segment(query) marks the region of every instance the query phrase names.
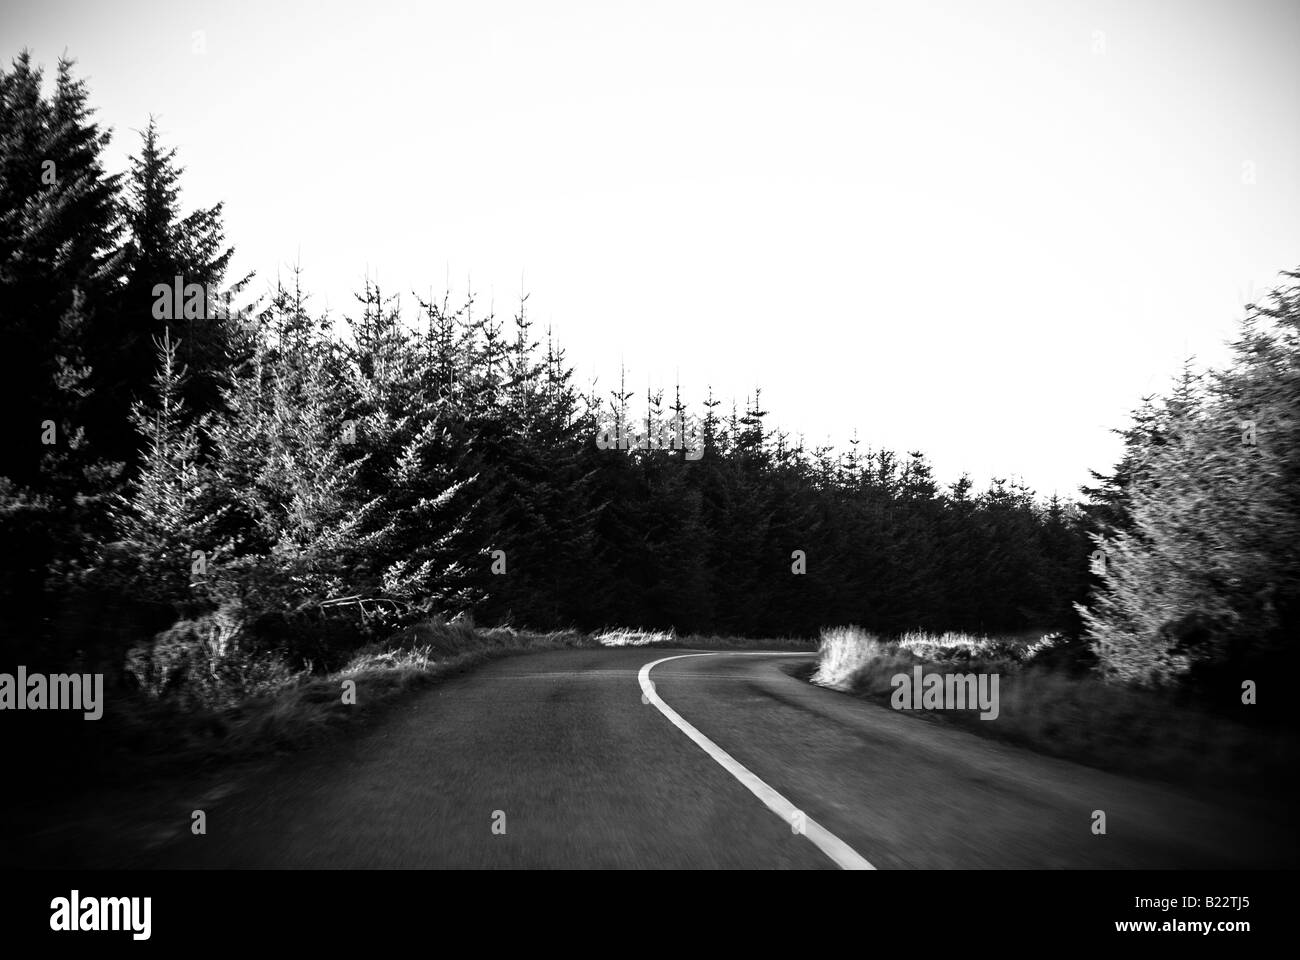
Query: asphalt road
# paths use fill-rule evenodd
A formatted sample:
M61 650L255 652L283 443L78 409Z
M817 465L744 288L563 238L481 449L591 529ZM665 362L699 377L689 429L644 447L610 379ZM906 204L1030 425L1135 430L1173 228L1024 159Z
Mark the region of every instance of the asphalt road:
M502 659L446 681L394 708L374 728L270 765L211 791L199 801L207 816L207 835L192 836L186 814L123 865L153 867L493 868L826 868L842 866L770 807L645 697L637 674L646 663L693 651L635 648L554 651ZM811 657L725 653L665 661L650 672L654 694L701 734L850 852L875 868L1206 868L1281 865L1294 856L1294 838L1280 840L1277 825L1163 787L1024 751L939 723L929 723L798 680L790 671ZM1092 835L1092 810L1106 811L1107 835Z

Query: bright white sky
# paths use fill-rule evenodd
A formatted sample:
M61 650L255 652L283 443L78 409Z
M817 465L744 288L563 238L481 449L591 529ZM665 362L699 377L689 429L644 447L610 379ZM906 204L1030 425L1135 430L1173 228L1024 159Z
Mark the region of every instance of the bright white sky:
M773 422L815 441L843 443L856 427L864 444L926 451L940 479L1020 475L1040 492L1070 494L1119 450L1111 434L1143 394L1164 388L1186 354L1217 363L1245 300L1300 263L1300 9L1294 0L1033 3L629 2L297 3L255 2L83 3L7 0L0 18L0 53L8 59L26 45L50 70L65 49L88 78L101 121L116 130L112 163L120 170L150 112L186 167L186 207L223 200L240 272L257 269L259 288L298 259L319 306L348 311L367 271L393 292L472 288L505 313L525 284L535 320L552 325L583 378L612 389L624 362L632 386L681 384L693 400L712 388L740 404L757 383Z

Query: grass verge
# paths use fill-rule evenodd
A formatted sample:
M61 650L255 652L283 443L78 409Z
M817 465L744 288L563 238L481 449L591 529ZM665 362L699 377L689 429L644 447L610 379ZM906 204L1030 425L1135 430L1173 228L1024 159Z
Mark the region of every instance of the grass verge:
M978 710L900 710L923 721L955 724L968 730L1047 754L1107 770L1220 792L1253 794L1275 802L1288 798L1297 758L1295 730L1257 722L1244 705L1236 716L1198 706L1168 692L1103 682L1058 636L991 638L954 634L940 636L912 633L889 641L853 626L824 630L812 682L890 706L896 688L892 678L921 666L924 673L983 673L999 675L999 707L997 719L980 720Z

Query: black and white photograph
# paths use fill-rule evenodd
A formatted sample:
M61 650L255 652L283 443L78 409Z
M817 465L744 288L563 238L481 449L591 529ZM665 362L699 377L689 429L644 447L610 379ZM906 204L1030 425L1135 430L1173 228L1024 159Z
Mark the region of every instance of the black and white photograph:
M175 951L271 938L341 950L359 922L401 937L422 927L519 930L534 923L484 903L525 902L550 924L616 923L610 901L643 911L788 904L768 920L854 927L873 945L910 942L940 915L997 923L1000 949L1046 942L1251 951L1281 940L1300 845L1295 813L1300 634L1300 4L1293 0L317 0L0 0L0 873L0 933L47 949Z

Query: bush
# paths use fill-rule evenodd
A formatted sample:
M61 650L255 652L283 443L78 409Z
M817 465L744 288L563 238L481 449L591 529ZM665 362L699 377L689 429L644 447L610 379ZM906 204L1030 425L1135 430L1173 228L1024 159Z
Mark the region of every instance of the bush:
M198 706L215 709L235 704L262 693L272 692L294 682L298 678L280 657L262 655L250 648L242 611L237 605L227 604L216 611L193 620L182 620L157 635L151 643L133 648L127 655L126 671L144 695L155 700L167 700L183 707Z
M848 690L865 683L874 693L879 678L888 677L901 670L910 669L919 659L897 642L886 642L856 626L828 628L822 632L818 666L812 678L812 682L838 689Z

